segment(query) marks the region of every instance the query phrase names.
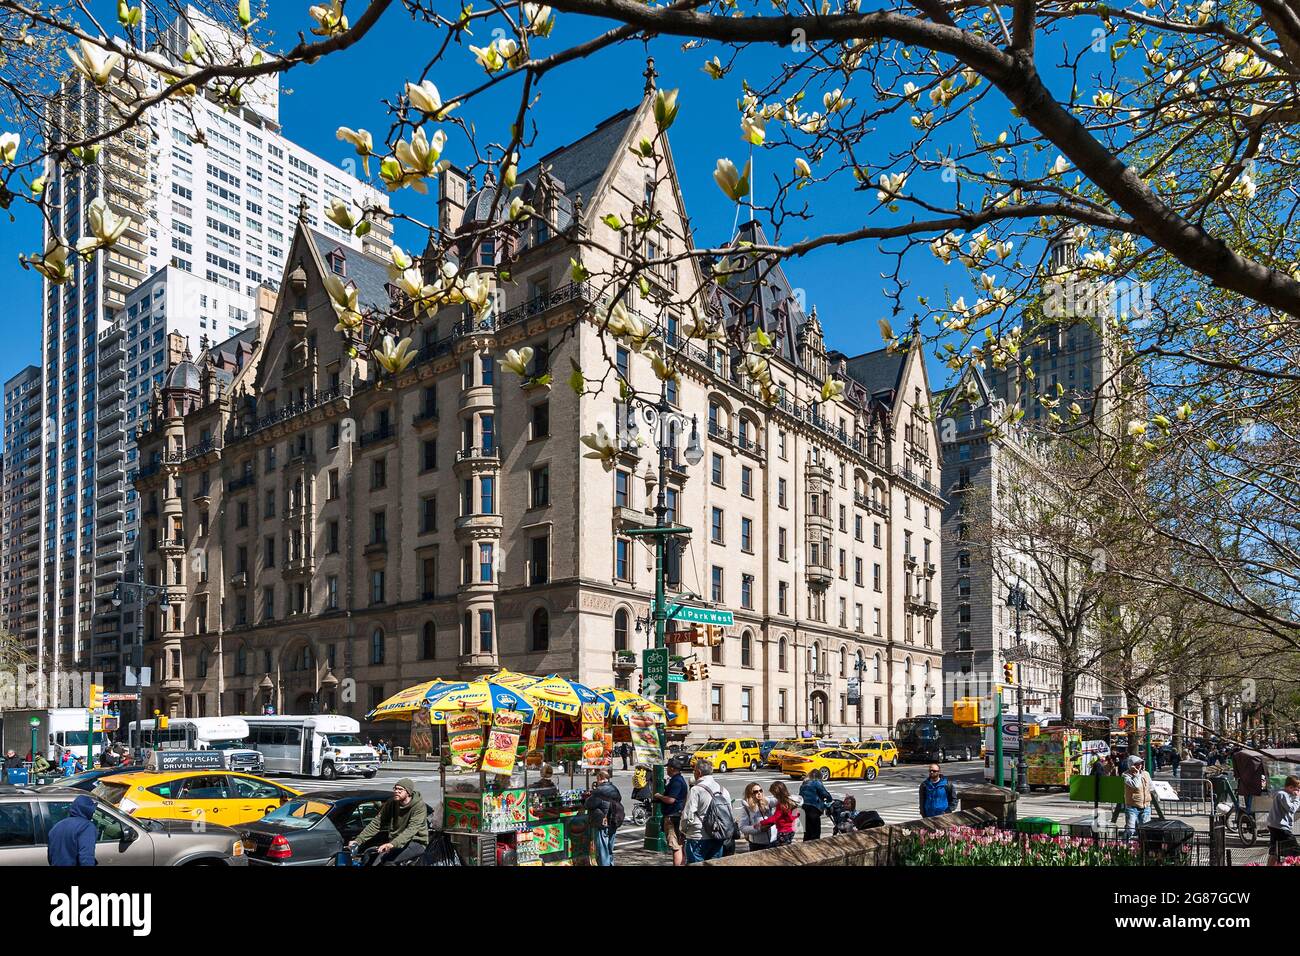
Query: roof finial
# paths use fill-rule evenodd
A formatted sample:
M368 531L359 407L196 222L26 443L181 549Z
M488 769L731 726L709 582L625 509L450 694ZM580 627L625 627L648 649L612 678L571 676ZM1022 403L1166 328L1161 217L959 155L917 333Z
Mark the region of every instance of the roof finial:
M646 81L644 91L646 95L653 93L656 87L655 80L658 75L654 67L654 58L650 55L647 59L647 65L644 74Z
M298 220L305 220L308 207L308 201L305 193L300 193L298 208Z

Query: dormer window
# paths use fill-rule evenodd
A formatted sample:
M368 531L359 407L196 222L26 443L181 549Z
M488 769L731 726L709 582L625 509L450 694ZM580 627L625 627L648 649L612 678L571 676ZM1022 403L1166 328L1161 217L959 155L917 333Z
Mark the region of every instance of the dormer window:
M346 256L341 248L334 248L327 256L327 261L331 271L340 276L346 277Z

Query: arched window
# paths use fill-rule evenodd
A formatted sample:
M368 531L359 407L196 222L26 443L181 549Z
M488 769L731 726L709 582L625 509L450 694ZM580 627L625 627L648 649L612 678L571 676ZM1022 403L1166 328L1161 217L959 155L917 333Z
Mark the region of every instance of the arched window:
M710 434L719 434L723 431L722 414L720 405L716 402L709 402L708 420L709 430Z
M273 670L273 663L272 652L269 650L264 650L264 672L270 674Z
M839 668L840 672L839 676L843 678L847 676L847 648L842 646L840 650L840 664Z
M384 664L385 650L385 640L383 632L381 628L376 628L372 633L370 661L372 665Z
M235 671L235 675L243 675L247 674L247 647L241 644L236 652Z
M873 657L873 680L876 684L881 682L881 655L877 652Z
M819 642L815 642L811 645L809 655L809 672L813 674L817 674L821 673L821 650Z
M435 626L432 621L428 621L423 625L421 637L421 658L425 660L432 660L436 658L436 635Z
M531 649L535 651L546 651L549 647L549 615L546 609L538 607L532 614L530 627Z
M209 657L208 650L204 648L199 651L196 669L196 677L203 678L207 676Z
M752 634L747 630L742 633L741 642L741 667L752 667Z
M909 656L905 661L904 671L905 683L909 688L911 687L912 673L912 663Z
M462 646L461 653L465 656L470 656L473 652L473 634L471 613L465 612L462 619Z
M619 651L629 649L629 616L627 610L621 609L616 612L614 620L614 649Z
M785 635L779 638L778 647L778 669L783 672L787 670L786 651L787 653L787 641Z

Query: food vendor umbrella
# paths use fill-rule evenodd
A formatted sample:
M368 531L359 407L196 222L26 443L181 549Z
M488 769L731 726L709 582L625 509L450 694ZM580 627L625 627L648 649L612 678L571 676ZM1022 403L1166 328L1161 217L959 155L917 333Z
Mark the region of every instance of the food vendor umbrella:
M535 700L544 704L548 709L567 716L577 716L583 704L598 704L607 709L607 702L600 698L592 689L581 683L554 674L539 678L528 675L507 673L505 683L509 686L518 687ZM489 680L500 681L500 675L493 675Z
M415 712L426 707L428 698L442 688L448 687L451 682L440 679L435 679L407 688L380 703L367 716L367 720L411 720Z
M531 721L537 709L538 701L525 692L495 682L489 679L454 682L433 689L426 701L432 723L445 723L445 713L451 711L473 711L483 714L490 714L499 710L510 710L523 714L525 721Z
M592 689L607 706L611 719L625 721L630 713L648 716L658 723L664 723L666 719L664 709L653 701L631 691L612 687L597 687Z

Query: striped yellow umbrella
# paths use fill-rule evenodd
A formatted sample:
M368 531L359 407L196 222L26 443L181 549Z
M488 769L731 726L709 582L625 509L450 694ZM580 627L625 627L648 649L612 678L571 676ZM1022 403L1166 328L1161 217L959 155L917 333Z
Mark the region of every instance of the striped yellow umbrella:
M426 700L432 723L444 723L447 711L473 711L483 714L490 714L499 710L511 710L522 714L525 721L531 721L542 708L539 701L526 691L507 686L487 678L470 681L446 683L432 689Z
M435 679L407 688L380 703L367 715L367 719L378 721L389 720L412 720L416 711L426 708L428 699L438 688L446 686L450 683L442 679Z
M606 686L591 689L607 707L611 719L624 722L630 714L646 716L658 723L666 723L666 717L664 709L651 700L628 690Z
M544 704L548 709L567 716L577 716L584 704L607 706L595 692L582 683L554 674L543 677L507 672L488 678L494 681L523 690L532 698Z

